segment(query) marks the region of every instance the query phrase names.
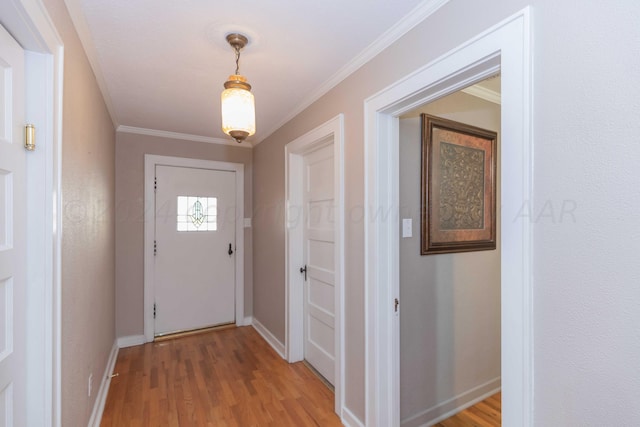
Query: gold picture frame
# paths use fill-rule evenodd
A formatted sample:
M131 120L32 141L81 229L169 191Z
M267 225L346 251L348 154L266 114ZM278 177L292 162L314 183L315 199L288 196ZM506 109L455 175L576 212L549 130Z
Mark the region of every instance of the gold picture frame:
M497 133L492 131L421 113L422 136L421 207L421 255L488 250L496 249L496 167Z

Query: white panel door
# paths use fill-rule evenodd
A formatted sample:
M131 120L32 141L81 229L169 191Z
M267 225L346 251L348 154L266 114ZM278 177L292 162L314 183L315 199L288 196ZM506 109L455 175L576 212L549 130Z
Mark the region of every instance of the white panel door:
M26 157L22 142L24 119L24 52L14 39L0 26L0 426L24 426L26 422L26 374L24 333L25 329L26 297L26 208L25 181Z
M304 160L304 258L306 262L306 277L304 293L304 344L305 360L333 385L335 378L335 310L335 234L334 165L333 146L331 145L305 155Z
M155 336L235 322L235 237L236 205L235 172L193 168L157 165L156 170L156 196L155 239L156 245L154 285L155 297Z

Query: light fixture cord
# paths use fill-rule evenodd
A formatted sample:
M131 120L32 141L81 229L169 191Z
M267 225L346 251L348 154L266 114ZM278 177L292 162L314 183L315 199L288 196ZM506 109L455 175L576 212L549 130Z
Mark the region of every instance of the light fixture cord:
M236 67L235 74L238 75L239 73L239 65L240 53L240 49L239 47L235 47L236 57Z

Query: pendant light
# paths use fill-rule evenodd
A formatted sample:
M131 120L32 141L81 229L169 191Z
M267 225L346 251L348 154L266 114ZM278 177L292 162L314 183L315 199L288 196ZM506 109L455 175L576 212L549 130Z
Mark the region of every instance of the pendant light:
M250 92L251 87L246 78L239 74L239 68L240 50L247 45L248 39L242 34L233 33L226 36L227 41L235 51L236 57L236 67L235 74L231 75L224 85L225 89L221 95L222 129L224 133L230 136L240 143L249 136L255 134L255 103L253 94Z

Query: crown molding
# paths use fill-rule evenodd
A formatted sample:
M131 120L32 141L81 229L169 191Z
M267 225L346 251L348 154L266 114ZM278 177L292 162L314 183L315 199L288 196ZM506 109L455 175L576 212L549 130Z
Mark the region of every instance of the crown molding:
M261 133L262 137L252 143L252 147L258 144L296 116L380 53L448 2L450 0L424 0L402 19L383 34L331 77L290 112L285 118ZM137 128L120 125L109 93L106 81L101 70L100 64L91 33L83 13L80 0L64 0L88 59L114 126L118 131L204 142L219 143L236 146L233 142L220 139L187 134L159 131L151 129ZM145 131L133 131L133 129Z
M118 128L119 124L117 116L108 89L107 83L101 70L100 63L98 56L89 27L82 11L82 6L79 0L64 0L68 11L93 72L107 109L112 121L114 128Z
M158 137L171 139L201 142L232 146L238 148L253 148L253 145L249 141L243 141L242 145L227 139L218 138L182 133L152 129L151 129L121 125L116 128L116 132L135 134Z
M254 146L257 145L308 107L384 50L447 3L450 0L424 0L396 24L390 28L339 70L323 84L313 92L295 108L282 120L263 133L261 138L254 142Z
M499 105L501 104L501 93L476 85L474 85L461 90L465 93Z

